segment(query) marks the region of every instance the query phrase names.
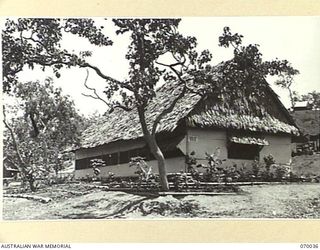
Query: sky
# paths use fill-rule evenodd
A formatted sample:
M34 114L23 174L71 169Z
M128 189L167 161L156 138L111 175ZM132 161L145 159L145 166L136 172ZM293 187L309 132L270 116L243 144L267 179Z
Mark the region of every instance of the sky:
M295 81L292 88L300 94L305 94L314 90L320 91L320 17L184 17L179 26L179 31L183 34L197 37L199 51L209 49L213 56L212 63L215 64L232 58L233 50L218 46L218 37L223 33L223 27L228 26L233 33L237 32L243 35L243 44L259 44L264 60L281 59L287 59L293 67L299 70L300 74L294 78ZM71 35L65 36L62 45L69 50L76 52L90 50L94 54L87 60L92 64L99 67L103 73L119 80L123 80L127 77L128 65L125 55L129 42L128 35L115 35L115 31L110 18L106 22L101 18L97 18L96 23L104 26L104 31L114 42L113 46L97 48L84 39L76 38ZM43 72L39 69L31 70L25 70L19 74L20 80L25 81L43 80L49 76L53 77L56 85L62 88L64 93L71 96L80 112L86 115L96 112L103 113L108 109L103 102L85 97L81 93L88 93L83 84L87 74L85 69L72 68L62 70L60 79L56 78L50 69ZM290 108L290 101L288 95L288 91L274 85L275 77L267 79L286 107ZM95 72L89 71L88 85L102 91L105 83Z

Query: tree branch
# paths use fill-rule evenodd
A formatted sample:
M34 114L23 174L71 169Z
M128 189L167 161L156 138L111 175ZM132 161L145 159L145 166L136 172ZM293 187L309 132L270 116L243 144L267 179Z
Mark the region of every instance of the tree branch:
M16 142L15 136L13 130L9 124L7 123L6 118L5 108L3 105L3 121L6 128L8 129L11 136L14 148L17 154L17 156L20 166L17 166L20 173L23 173L21 174L25 175L27 174L24 167L25 165L25 163L22 158L17 141Z
M171 68L175 68L174 67L179 65L183 66L184 64L184 62L179 62L171 64L166 64L159 62L156 61L156 64L167 67Z
M89 97L93 99L102 101L104 103L109 107L110 111L110 112L116 108L120 108L126 111L130 111L134 108L132 108L122 105L118 102L109 102L104 99L98 94L96 89L88 86L87 83L88 78L89 74L89 72L87 69L87 74L85 79L84 86L89 90L93 92L93 96L92 94L88 94L82 93L83 96Z
M87 62L84 62L77 65L78 66L81 68L90 68L94 70L100 77L110 82L118 85L121 87L130 91L133 91L132 88L124 83L104 74L99 68ZM27 63L35 63L44 66L49 66L49 67L57 64L61 64L65 65L70 66L70 62L62 60L53 60L49 57L45 58L50 60L49 61L45 61L42 59L34 58L27 61ZM69 54L65 54L65 56L71 57L73 55Z
M22 36L22 35L21 33L21 38L26 39L24 40L29 40L33 42L42 46L49 55L54 56L42 42L33 38L33 34L30 35L32 36L28 37L30 38Z
M86 62L83 62L85 63L79 65L79 67L84 68L90 68L94 70L100 77L106 80L114 83L117 84L123 88L127 89L128 90L132 91L132 87L131 89L130 86L125 85L124 83L117 80L102 73L100 69L97 67Z
M112 107L113 109L118 108L120 108L128 112L128 111L132 111L134 109L129 107L119 104L121 103L114 103Z
M158 125L163 117L167 114L168 114L173 111L174 108L176 104L185 94L187 89L187 85L185 84L182 90L179 95L175 98L167 108L163 109L161 113L157 116L153 124L152 131L152 135L155 135L157 128Z
M111 108L111 104L109 103L105 100L98 95L100 94L98 94L96 89L88 86L87 83L88 78L89 76L89 72L87 68L87 73L84 83L84 85L88 90L93 91L93 95L82 93L83 96L89 97L94 99L99 100L106 104L109 108Z
M181 65L183 68L185 61L186 63L186 59L187 58L183 57L184 61L180 61L173 55L175 60L176 60L179 62L172 64L166 64L158 62L156 62L156 64L168 67L175 73L178 78L180 82L180 83L184 84L183 87L182 91L180 93L172 102L168 107L163 110L162 111L156 118L153 124L152 129L152 135L155 135L157 128L158 125L163 117L173 111L174 108L176 104L185 94L188 89L189 89L187 85L187 81L182 78L182 73L177 71L177 69L175 69L175 66Z

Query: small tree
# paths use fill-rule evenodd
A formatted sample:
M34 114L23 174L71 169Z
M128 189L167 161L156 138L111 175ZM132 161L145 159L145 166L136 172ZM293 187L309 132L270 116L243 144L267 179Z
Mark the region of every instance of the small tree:
M196 168L202 166L200 163L199 165L197 160L195 151L193 151L188 155L187 154L186 159L187 171L188 173L195 174L197 172Z
M146 163L144 158L139 156L137 157L135 157L131 158L129 165L129 167L136 167L136 169L137 169L135 173L138 174L140 182L144 181L148 182L149 180L153 175L152 170L152 166L150 166Z
M212 181L217 179L218 180L223 170L222 165L225 160L221 159L220 158L220 148L218 147L214 150L216 151L212 154L210 154L206 152L206 158L209 164L205 165L200 166L206 169L206 174L208 178L208 180Z
M296 100L296 92L292 90L292 86L294 82L294 76L300 73L299 72L299 71L291 67L289 63L287 63L288 66L290 66L286 69L285 74L280 73L280 79L279 79L274 83L277 85L283 88L288 90L290 102L291 102L291 106L292 110L295 106Z
M17 83L13 90L13 97L17 99L17 104L9 110L8 104L4 109L4 123L6 130L4 134L4 154L7 160L19 170L23 178L29 182L31 190L35 192L34 180L38 177L45 176L52 171L57 172L63 168L63 163L67 160L71 160L71 153L65 152L66 148L79 142L79 137L78 124L82 123L82 118L78 114L74 107L73 103L68 96L64 96L60 89L53 87L52 79L48 79L43 85L38 82Z

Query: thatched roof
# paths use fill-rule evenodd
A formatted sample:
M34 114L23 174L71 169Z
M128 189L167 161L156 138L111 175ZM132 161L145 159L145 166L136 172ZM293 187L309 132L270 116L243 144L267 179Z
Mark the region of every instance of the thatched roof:
M234 129L265 132L270 133L278 133L297 134L298 130L290 121L286 118L287 114L283 114L283 107L281 107L273 100L277 98L273 91L266 99L270 99L268 104L260 102L260 108L257 108L257 103L253 104L244 97L241 102L228 103L228 101L218 101L213 98L205 97L190 93L185 95L176 105L173 111L162 119L157 129L157 133L162 132L171 132L177 128L181 121L185 121L186 126L206 128L209 127ZM112 113L103 117L100 121L92 125L82 133L81 148L90 148L121 140L129 140L139 138L143 136L136 109L129 112L118 109ZM161 111L171 103L175 96L179 95L180 89L174 84L158 91L156 96L149 105L146 112L146 118L150 129L154 120ZM272 110L275 109L274 104L279 108L273 115Z
M318 135L320 134L320 110L299 110L292 112L292 115L294 119L296 124L304 136L305 135L309 135L313 136Z
M83 132L81 142L81 148L90 148L116 141L121 140L126 140L135 139L143 136L138 116L137 111L133 110L129 112L124 111L121 109L116 109L114 112L103 117L98 123L94 124ZM187 95L186 98L179 100L171 114L164 117L158 126L157 132L166 131L173 131L177 126L178 122L186 116L192 109L196 103L200 100L200 96L192 95ZM151 129L154 120L161 111L170 104L172 99L179 94L179 90L174 90L171 92L161 92L157 93L157 96L148 107L146 113L147 123Z
M268 94L264 97L260 97L258 101L254 102L248 101L246 97L243 96L243 100L233 101L229 100L229 101L222 100L218 101L212 98L211 98L200 103L195 107L186 119L188 126L205 128L206 127L212 127L225 128L239 130L248 130L254 132L279 133L294 134L298 135L298 129L293 125L294 121L271 88L267 88Z
M233 136L229 138L230 143L231 142L245 144L251 144L260 145L262 146L269 145L269 143L266 139L262 138L259 138L247 136Z

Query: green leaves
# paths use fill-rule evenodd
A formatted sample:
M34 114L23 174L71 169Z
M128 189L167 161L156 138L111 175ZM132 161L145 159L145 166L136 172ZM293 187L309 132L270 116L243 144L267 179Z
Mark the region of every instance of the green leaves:
M230 45L234 47L235 49L240 45L242 44L242 40L243 36L238 34L238 33L233 34L231 33L231 29L228 27L224 27L222 36L219 37L219 46L228 48Z
M234 47L234 58L220 65L219 76L224 85L223 93L236 102L236 100L242 100L244 95L250 100L256 103L257 108L253 109L259 109L259 102L255 101L265 96L268 84L264 79L269 75L274 76L278 76L279 78L276 84L289 89L293 82L293 77L300 73L286 60L281 60L277 59L270 61L263 61L262 54L259 49L259 45L255 44L251 44L244 46L242 43L243 36L237 33L233 34L229 27L225 27L222 36L219 37L219 45L225 47ZM263 107L261 107L261 111L263 114Z
M83 52L77 55L62 48L61 43L64 33L70 33L86 39L92 44L99 46L108 46L112 45L112 41L103 33L103 27L96 27L94 20L88 18L84 19L75 19L77 18L67 19L39 18L21 18L17 19L6 19L5 27L2 33L2 41L3 79L3 91L6 93L10 92L11 86L17 84L17 73L21 71L26 64L30 69L34 69L35 65L41 65L43 70L47 67L52 67L56 76L60 77L60 69L64 66L68 67L77 66L83 66L85 62L84 58L90 56L91 52Z
M170 84L174 81L179 81L182 85L186 85L181 76L196 75L199 70L204 70L210 61L212 57L211 53L207 50L200 53L196 52L197 41L195 37L182 35L178 31L178 26L181 20L179 19L113 19L114 24L118 28L116 32L118 35L126 33L130 34L130 42L126 56L130 66L128 74L129 78L127 81L128 88L132 94L124 97L132 99L128 103L123 97L122 102L126 104L130 103L134 107L145 107L153 98L156 94L155 89L158 83L165 81L165 84ZM114 94L113 90L109 86L106 92L107 96Z
M306 94L300 96L296 93L294 93L295 95L295 101L307 101L310 106L314 109L320 109L320 92L314 91L313 91Z
M53 87L52 79L47 79L45 83L35 82L19 83L15 85L12 91L19 104L15 109L15 114L10 114L12 117L10 124L12 128L25 165L35 171L39 168L44 167L47 171L58 170L62 168L65 161L71 159L70 153L61 153L67 148L79 142L79 127L83 122L81 116L77 114L73 101L67 96L63 95L61 89ZM19 164L17 157L17 153L14 149L12 143L12 137L5 131L4 136L5 155L8 155L14 164Z
M66 19L66 21L64 27L64 31L77 35L81 37L87 38L89 42L95 45L100 46L108 46L113 44L113 43L108 37L103 34L102 29L103 31L103 26L97 27L95 24L94 20L86 18L75 18L73 19Z

